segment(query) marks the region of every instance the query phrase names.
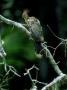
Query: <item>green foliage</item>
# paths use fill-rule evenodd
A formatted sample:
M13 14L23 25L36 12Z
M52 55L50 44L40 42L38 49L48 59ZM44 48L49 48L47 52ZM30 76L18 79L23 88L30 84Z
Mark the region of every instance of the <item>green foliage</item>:
M35 60L36 59L35 54L35 49L33 40L30 40L26 34L22 32L20 31L22 30L20 30L15 27L12 29L12 26L4 25L4 28L2 29L4 29L2 33L2 39L3 39L5 43L4 44L4 48L7 54L6 59L8 64L9 63L11 65L13 65L19 68L23 67L27 61L31 62Z

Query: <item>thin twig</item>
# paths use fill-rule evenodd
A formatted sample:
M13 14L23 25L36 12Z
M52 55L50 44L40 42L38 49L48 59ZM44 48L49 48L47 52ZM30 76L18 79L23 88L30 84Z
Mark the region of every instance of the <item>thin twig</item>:
M47 58L48 58L50 63L54 69L55 71L58 75L62 75L63 74L59 67L55 61L52 55L47 47L46 47L41 43L42 48L44 48L44 52L46 53L47 51Z
M63 41L64 39L59 37L56 35L55 34L52 30L50 26L48 24L47 26L53 35L60 40Z
M58 47L62 44L63 44L63 41L57 45L54 51L53 56L53 58Z

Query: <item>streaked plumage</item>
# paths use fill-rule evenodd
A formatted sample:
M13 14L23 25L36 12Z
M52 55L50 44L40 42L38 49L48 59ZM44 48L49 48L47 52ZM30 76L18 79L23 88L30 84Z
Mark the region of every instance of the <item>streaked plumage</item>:
M39 41L43 42L44 40L42 27L39 20L37 18L33 17L28 17L28 10L26 14L26 10L23 14L23 18L24 18L26 23L28 27L28 29L31 33L33 38L37 41ZM26 16L27 16L27 17L26 18Z

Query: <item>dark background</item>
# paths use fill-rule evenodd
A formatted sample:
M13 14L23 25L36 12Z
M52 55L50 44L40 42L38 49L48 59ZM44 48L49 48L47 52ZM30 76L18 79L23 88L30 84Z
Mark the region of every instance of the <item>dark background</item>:
M33 16L39 19L43 28L44 33L44 37L47 42L48 45L51 46L56 47L60 42L60 40L59 40L54 36L53 35L48 28L47 25L48 24L56 35L60 37L65 38L67 37L67 5L67 1L65 0L18 0L0 0L0 14L1 14L6 17L13 20L23 23L22 16L23 10L25 9L29 9L30 13L29 12L29 16ZM20 90L21 87L22 89L23 90L25 89L23 88L29 88L31 83L29 78L28 77L24 77L23 74L26 71L23 69L27 68L30 68L34 63L38 66L40 70L38 79L41 81L46 82L50 82L53 78L57 76L49 63L46 59L41 61L36 59L35 55L34 54L35 50L34 49L34 43L28 39L26 35L18 30L17 29L15 26L13 31L12 28L12 26L9 26L3 23L1 25L0 23L1 28L2 38L4 39L5 43L5 45L4 46L7 53L7 57L6 58L8 63L15 66L20 74L22 75L22 78L16 77L14 77L10 83L10 90ZM67 72L66 63L66 58L64 56L64 46L60 46L62 47L58 48L56 53L55 58L56 62L59 61L60 61L59 66L63 71L65 73ZM53 54L53 50L50 49L50 50Z

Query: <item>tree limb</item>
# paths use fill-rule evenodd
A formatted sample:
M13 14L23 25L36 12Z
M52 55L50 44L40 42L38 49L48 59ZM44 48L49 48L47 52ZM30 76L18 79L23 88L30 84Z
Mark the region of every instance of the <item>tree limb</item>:
M61 86L63 84L63 82L65 82L65 80L67 80L67 75L64 74L57 77L57 78L52 81L51 83L48 84L49 84L43 87L41 90L48 90L49 89L50 90L49 88L52 87L54 85L59 83L59 86ZM56 90L58 90L56 89ZM52 90L52 89L51 90ZM55 89L54 89L55 90Z
M51 64L55 71L58 75L62 75L63 73L62 72L55 61L51 53L47 47L42 44L41 45L45 53L47 53L47 56L46 56L49 60L50 64Z
M0 16L0 20L6 23L7 24L13 25L20 29L21 30L26 32L26 34L30 36L31 32L28 31L23 25L23 24L16 22L6 18L1 15Z

